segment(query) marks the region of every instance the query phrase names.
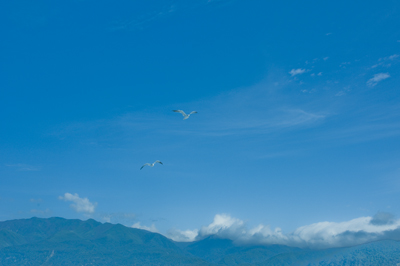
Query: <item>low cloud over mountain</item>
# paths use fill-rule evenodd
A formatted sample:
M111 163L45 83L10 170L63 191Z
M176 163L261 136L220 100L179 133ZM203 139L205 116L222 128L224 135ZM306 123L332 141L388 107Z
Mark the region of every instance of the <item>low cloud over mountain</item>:
M288 234L283 234L280 228L271 229L268 225L260 225L249 229L244 221L230 216L226 214L219 214L215 215L213 222L198 229L182 231L180 230L172 230L166 235L176 241L193 241L203 239L211 235L215 235L221 238L226 238L241 244L277 244L305 248L313 248L317 249L326 248L351 246L379 240L400 240L400 220L394 218L393 214L381 212L372 217L362 217L343 222L321 222L300 227Z

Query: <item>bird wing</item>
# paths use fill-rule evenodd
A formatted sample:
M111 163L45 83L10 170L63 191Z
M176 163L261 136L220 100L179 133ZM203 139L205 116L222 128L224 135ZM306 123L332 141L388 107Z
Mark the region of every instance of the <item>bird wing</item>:
M163 165L163 163L161 161L157 160L153 163L156 164L154 163L159 163Z
M173 110L173 112L177 112L182 114L183 116L187 116L185 112L182 110Z
M193 111L188 114L190 115L195 113L199 113L197 111Z
M147 163L143 165L140 169L140 170L147 165L150 166L152 165L149 163Z

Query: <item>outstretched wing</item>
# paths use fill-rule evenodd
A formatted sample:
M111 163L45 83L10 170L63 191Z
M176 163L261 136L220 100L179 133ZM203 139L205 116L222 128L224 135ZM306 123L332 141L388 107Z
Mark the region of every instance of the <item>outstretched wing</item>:
M143 165L140 169L140 170L147 165L150 166L152 165L149 163L147 163Z
M190 115L195 113L199 113L197 111L193 111L188 114Z
M159 163L163 165L163 163L161 161L157 160L153 163L156 164L154 163Z
M182 110L173 110L173 112L177 112L182 114L182 115L186 117L187 116L185 112Z

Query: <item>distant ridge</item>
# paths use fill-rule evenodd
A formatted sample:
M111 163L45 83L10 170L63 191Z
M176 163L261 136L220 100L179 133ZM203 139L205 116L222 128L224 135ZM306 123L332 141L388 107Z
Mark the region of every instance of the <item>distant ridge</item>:
M91 219L86 221L65 219L56 217L45 219L35 217L30 219L24 219L0 222L0 265L4 266L9 265L209 265L208 263L179 248L174 242L159 234L139 229L126 227L119 224L101 223Z
M74 219L67 219L55 217L46 219L33 217L29 219L23 219L0 222L0 265L4 266L13 265L41 265L45 266L56 265L197 265L290 265L300 266L305 265L314 266L359 265L368 266L397 265L400 261L400 241L381 241L353 247L321 250L313 250L296 248L279 245L257 246L240 246L228 239L222 239L216 236L210 236L202 240L186 244L175 242L159 234L139 229L126 227L120 224L101 223L91 219L85 221Z

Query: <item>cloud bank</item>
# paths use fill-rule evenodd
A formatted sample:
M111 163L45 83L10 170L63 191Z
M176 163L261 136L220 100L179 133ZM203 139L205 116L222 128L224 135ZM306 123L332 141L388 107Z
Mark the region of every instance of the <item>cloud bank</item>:
M74 195L69 193L65 193L64 196L59 196L59 200L70 201L74 203L69 206L77 212L85 213L87 214L91 214L95 212L95 209L97 205L97 203L91 203L88 198L80 198L78 194L76 192Z
M178 230L170 230L166 235L176 241L182 241L189 242L203 239L211 235L215 235L222 238L230 239L239 244L250 244L263 245L276 244L306 248L320 249L325 248L352 246L374 241L387 239L400 240L400 220L396 220L392 214L381 212L372 217L362 217L343 222L321 222L300 227L288 234L284 234L279 227L272 229L268 226L261 224L253 228L248 229L244 221L230 216L226 214L219 214L215 215L213 222L206 226L204 226L200 229L182 231Z

